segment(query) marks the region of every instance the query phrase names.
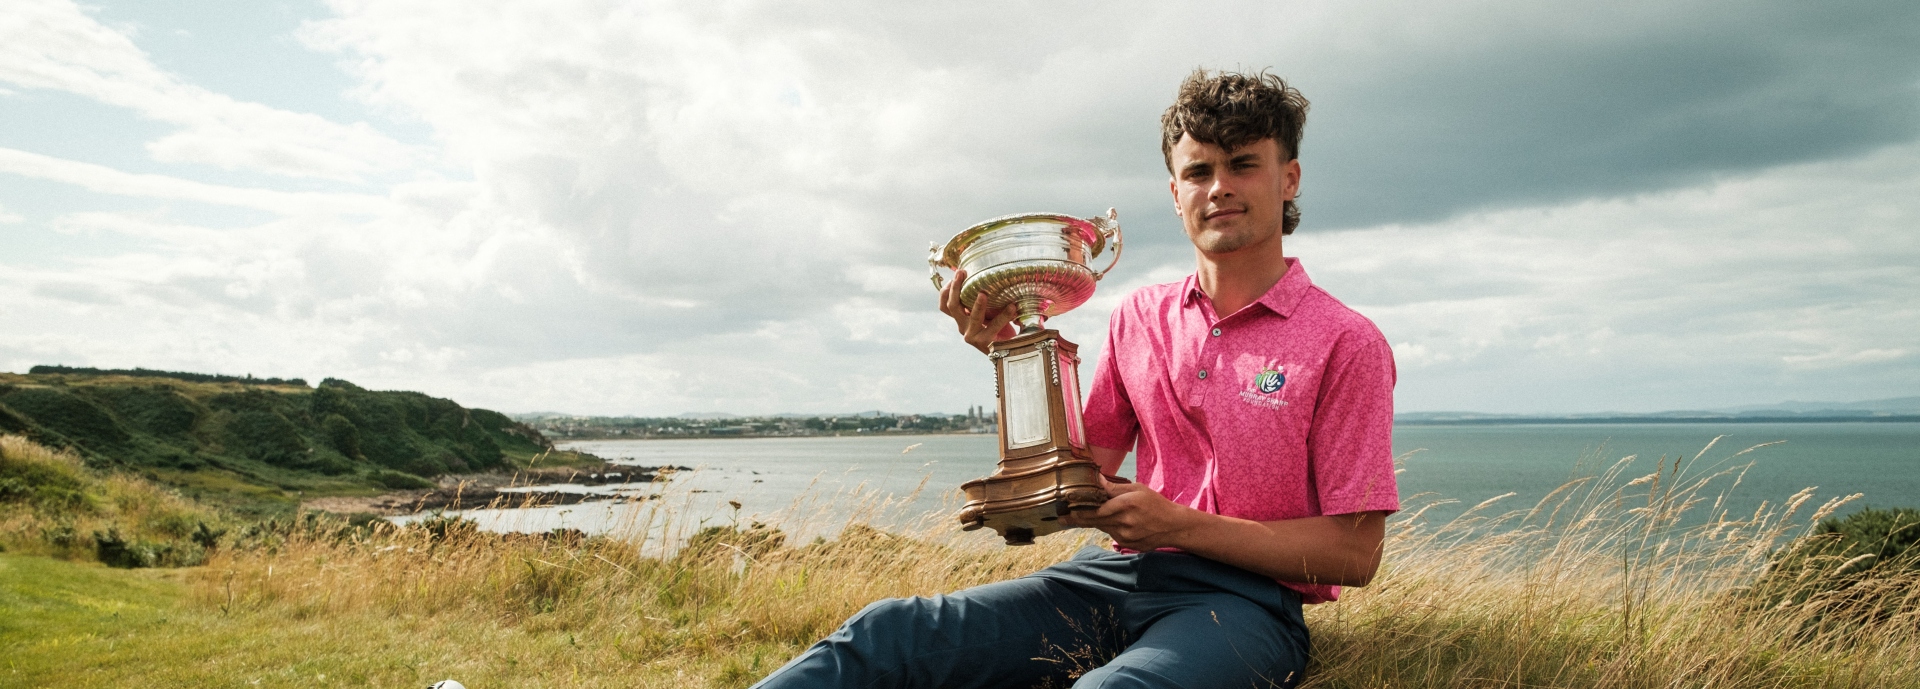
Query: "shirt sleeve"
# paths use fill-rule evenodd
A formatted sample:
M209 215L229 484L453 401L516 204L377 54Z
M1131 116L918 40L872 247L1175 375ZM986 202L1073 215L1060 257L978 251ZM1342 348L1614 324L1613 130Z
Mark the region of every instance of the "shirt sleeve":
M1364 334L1356 333L1333 349L1322 383L1308 440L1308 451L1322 515L1335 515L1369 511L1395 512L1400 508L1392 451L1393 393L1396 377L1391 348L1377 330L1370 329Z
M1095 446L1126 451L1132 449L1138 434L1137 417L1121 376L1118 363L1122 339L1119 335L1124 323L1123 312L1127 307L1125 301L1120 308L1116 308L1110 318L1107 343L1102 352L1086 399L1083 417L1089 443Z

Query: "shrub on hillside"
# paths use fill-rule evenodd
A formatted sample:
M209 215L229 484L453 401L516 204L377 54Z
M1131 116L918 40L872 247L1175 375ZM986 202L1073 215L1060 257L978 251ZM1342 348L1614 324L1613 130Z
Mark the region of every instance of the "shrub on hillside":
M389 470L379 470L369 473L370 480L379 486L395 490L411 490L432 488L436 485L428 480L411 474Z
M0 503L19 503L28 505L37 510L51 512L90 512L93 506L85 492L85 470L69 455L56 455L49 453L15 452L0 448Z
M170 440L191 441L190 435L201 412L193 401L166 384L133 386L90 386L84 389L134 429Z
M1847 516L1824 521L1819 529L1819 535L1834 539L1841 554L1852 555L1870 554L1874 557L1866 567L1896 567L1910 569L1920 567L1920 510L1909 508L1880 509L1866 508Z
M237 413L225 423L230 448L251 459L283 467L295 466L305 459L309 446L297 427L280 414L262 410L249 410Z
M0 386L0 401L16 412L29 418L39 425L89 449L103 451L123 445L130 439L129 431L119 424L108 410L92 401L68 390L50 387Z
M182 566L200 563L222 541L224 517L207 508L135 475L102 473L86 468L75 453L51 450L19 436L0 436L0 542L7 550L85 559L91 557L116 566Z
M358 428L346 417L337 413L327 413L322 423L322 432L331 447L345 457L364 460L360 447L360 434Z
M94 534L97 558L104 564L114 567L128 568L196 566L205 562L207 555L206 549L195 541L157 541L142 539L128 539L121 535L117 528L111 528Z
M0 403L0 434L10 434L23 435L31 433L37 430L37 426L28 418ZM12 386L0 385L0 395Z
M1880 623L1911 612L1916 603L1912 584L1920 581L1920 510L1905 508L1883 509L1866 508L1847 516L1826 519L1809 535L1776 552L1766 574L1752 586L1750 606L1761 609L1800 607L1811 610L1805 631L1817 632L1839 624Z

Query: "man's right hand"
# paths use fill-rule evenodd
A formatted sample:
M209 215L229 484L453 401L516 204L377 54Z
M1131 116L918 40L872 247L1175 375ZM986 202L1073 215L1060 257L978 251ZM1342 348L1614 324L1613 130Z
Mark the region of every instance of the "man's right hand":
M964 270L959 270L942 288L940 294L940 310L954 319L964 340L983 353L987 353L991 342L1008 339L1015 336L1016 330L1012 323L1017 314L1015 309L1004 309L998 314L987 314L985 306L987 296L984 292L977 296L971 309L962 304L960 293L967 275Z

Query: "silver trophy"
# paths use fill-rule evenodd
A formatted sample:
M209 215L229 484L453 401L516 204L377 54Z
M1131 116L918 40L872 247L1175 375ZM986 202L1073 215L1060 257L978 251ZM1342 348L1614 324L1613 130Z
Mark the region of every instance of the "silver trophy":
M1077 346L1045 327L1045 320L1084 304L1120 257L1122 236L1116 212L1110 208L1106 216L1084 219L1066 215L1039 213L1003 216L982 222L931 248L928 263L936 290L945 284L942 269L967 271L965 283L958 286L962 303L971 308L982 293L989 313L1014 308L1020 333L1011 339L991 344L988 356L995 366L999 413L1000 459L994 474L962 484L968 501L957 517L967 530L990 527L1012 545L1032 544L1034 537L1060 530L1057 519L1072 510L1096 508L1108 498L1085 438L1079 394ZM1087 263L1110 252L1107 266L1096 272Z

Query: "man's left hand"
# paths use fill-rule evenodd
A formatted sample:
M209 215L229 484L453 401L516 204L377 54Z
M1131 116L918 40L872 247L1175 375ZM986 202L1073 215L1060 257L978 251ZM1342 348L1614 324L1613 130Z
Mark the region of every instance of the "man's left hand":
M1119 546L1140 551L1149 551L1165 547L1179 547L1185 531L1206 515L1196 510L1174 503L1144 484L1107 482L1105 487L1111 498L1096 510L1082 510L1064 517L1060 520L1068 526L1094 528L1109 534Z

